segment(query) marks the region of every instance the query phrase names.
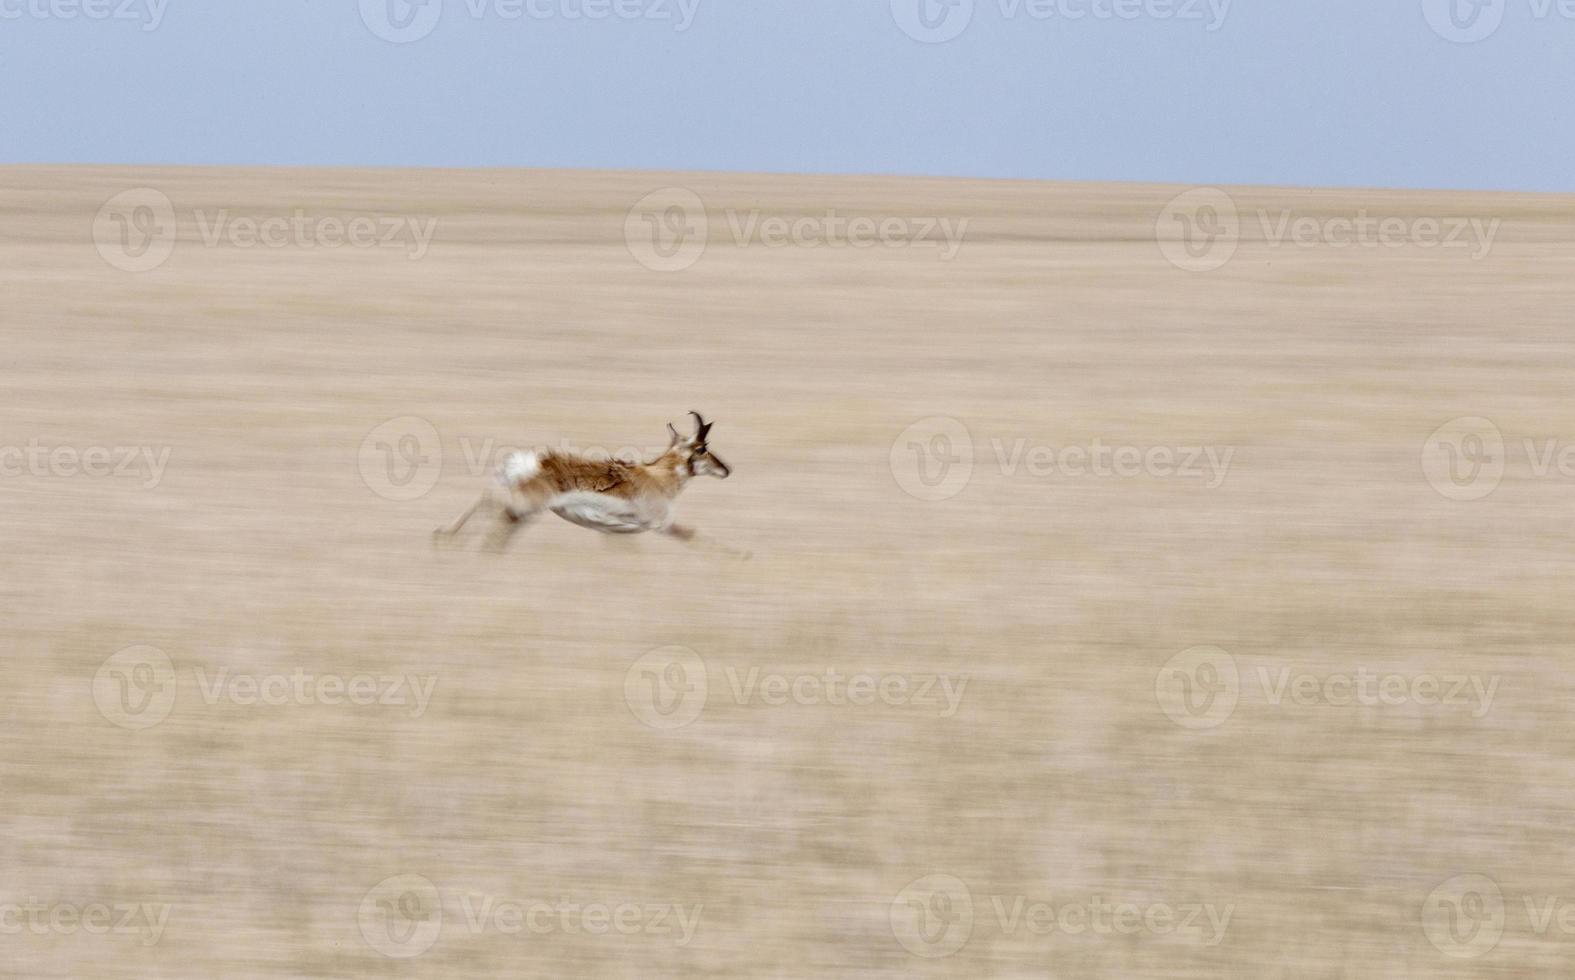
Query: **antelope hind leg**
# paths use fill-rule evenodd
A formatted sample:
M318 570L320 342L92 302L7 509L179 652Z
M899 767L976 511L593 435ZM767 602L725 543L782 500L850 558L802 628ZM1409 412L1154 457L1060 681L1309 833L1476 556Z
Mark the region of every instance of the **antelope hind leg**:
M504 551L514 535L536 516L536 512L522 513L508 506L504 506L499 509L495 526L486 539L484 547L488 552L499 553Z

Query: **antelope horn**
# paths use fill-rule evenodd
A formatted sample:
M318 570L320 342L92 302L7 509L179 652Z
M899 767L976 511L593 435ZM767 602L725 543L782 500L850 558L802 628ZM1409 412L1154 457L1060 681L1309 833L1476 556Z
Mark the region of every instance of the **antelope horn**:
M691 410L689 414L694 417L696 426L696 434L695 438L697 442L704 442L707 435L711 427L711 423L706 423L703 418L698 412Z

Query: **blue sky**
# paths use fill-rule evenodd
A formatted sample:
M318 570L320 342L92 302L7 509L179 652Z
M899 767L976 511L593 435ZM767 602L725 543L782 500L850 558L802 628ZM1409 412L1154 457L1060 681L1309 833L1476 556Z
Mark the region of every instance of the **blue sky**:
M1535 190L1575 190L1575 0L417 0L0 0L0 160L11 162L505 166L924 174L1021 178Z

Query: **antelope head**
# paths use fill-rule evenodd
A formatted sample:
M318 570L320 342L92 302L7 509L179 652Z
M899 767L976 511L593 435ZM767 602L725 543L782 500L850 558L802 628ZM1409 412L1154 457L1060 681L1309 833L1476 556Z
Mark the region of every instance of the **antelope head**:
M672 424L667 424L671 439L667 452L668 455L676 455L680 470L687 476L712 476L725 480L730 474L730 468L718 457L711 452L707 444L708 434L713 424L705 421L698 412L691 411L695 424L695 433L685 439Z

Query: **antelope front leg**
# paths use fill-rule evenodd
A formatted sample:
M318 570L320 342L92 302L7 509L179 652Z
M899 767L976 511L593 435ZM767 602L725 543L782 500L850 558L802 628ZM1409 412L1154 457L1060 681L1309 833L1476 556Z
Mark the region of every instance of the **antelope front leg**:
M479 510L485 506L497 506L497 502L492 496L490 492L483 492L476 502L464 512L450 525L441 527L434 531L434 536L447 537L452 537L458 533L475 514Z
M484 548L488 551L496 553L503 552L514 535L537 515L537 511L523 512L510 506L504 506L498 512L496 525L485 541Z
M708 538L700 541L696 541L697 532L693 529L674 523L663 529L663 534L697 547L708 548L722 553L730 557L740 560L749 560L752 556L752 551L736 549Z

